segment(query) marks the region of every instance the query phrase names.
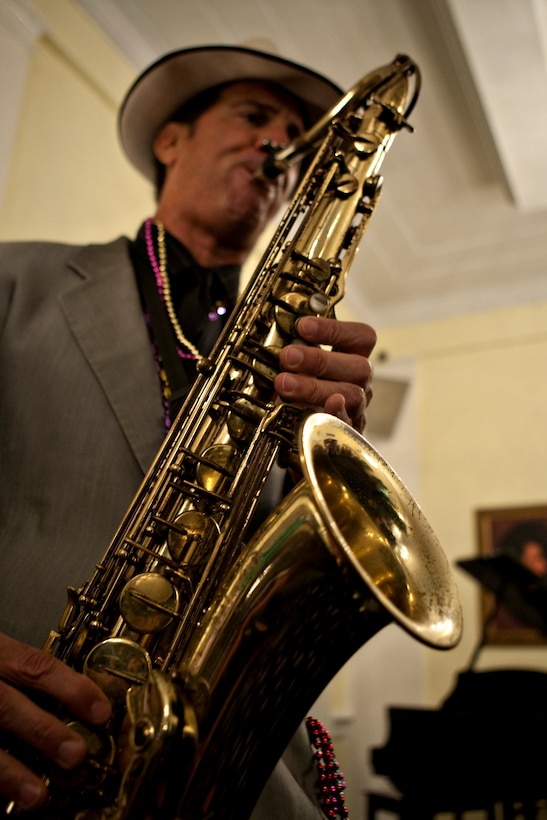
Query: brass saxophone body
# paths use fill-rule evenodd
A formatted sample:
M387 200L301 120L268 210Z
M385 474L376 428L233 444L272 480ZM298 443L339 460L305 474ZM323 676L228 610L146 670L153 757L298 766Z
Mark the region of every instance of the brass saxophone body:
M79 590L70 589L67 609L46 648L99 683L113 700L115 714L107 733L76 726L87 736L92 754L84 769L66 784L51 774L49 817L77 820L144 820L149 817L188 820L247 818L279 757L316 698L345 661L381 627L394 620L421 642L447 649L459 641L461 618L457 592L445 556L416 503L389 466L361 435L336 418L276 402L273 388L280 348L297 338L295 325L300 315L330 315L344 293L345 276L382 187L378 168L418 96L419 72L413 61L401 56L361 80L316 127L270 157L262 173L275 174L300 157L315 152L301 184L210 359L201 362L198 378L118 531L90 581ZM298 468L303 477L254 536L249 527L256 504L275 462Z

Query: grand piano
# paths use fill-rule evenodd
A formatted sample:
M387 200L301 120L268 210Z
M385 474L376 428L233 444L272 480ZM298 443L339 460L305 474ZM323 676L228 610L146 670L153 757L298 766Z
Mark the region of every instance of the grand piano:
M404 820L427 820L442 812L459 818L469 811L478 811L491 820L545 820L547 816L547 673L525 669L499 669L477 672L473 667L479 655L476 651L470 668L460 673L452 690L439 709L390 707L388 711L389 735L386 745L372 750L372 764L375 772L386 777L396 789L387 794L373 792L367 795L368 820L373 820L386 811ZM547 634L547 588L538 591L537 577L496 557L457 562L495 593L497 601Z

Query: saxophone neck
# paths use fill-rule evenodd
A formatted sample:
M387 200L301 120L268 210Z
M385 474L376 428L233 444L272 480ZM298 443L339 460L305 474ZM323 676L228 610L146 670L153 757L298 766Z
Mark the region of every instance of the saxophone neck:
M383 106L393 132L404 128L413 131L407 119L414 107L420 91L421 77L417 64L410 58L405 55L397 55L392 62L366 75L341 97L335 105L328 111L309 129L286 145L277 146L270 141L265 141L264 148L267 155L262 167L256 174L258 179L271 180L284 173L311 153L319 144L334 121L348 111L359 106L365 108L373 102ZM393 100L393 89L396 84L401 84L403 92L399 100ZM409 78L413 79L414 86L412 94L409 99L407 87Z

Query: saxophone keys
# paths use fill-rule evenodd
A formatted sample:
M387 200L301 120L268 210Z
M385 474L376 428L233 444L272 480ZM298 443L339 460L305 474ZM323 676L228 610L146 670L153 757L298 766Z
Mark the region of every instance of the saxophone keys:
M179 596L177 588L164 576L156 572L148 572L137 575L126 584L120 595L120 609L123 619L131 628L140 633L155 633L161 631L171 622L178 612Z
M217 444L208 448L201 454L199 463L196 470L196 477L200 485L209 492L219 492L223 483L228 479L233 478L235 468L237 467L238 455L235 447L229 444Z
M219 527L214 520L203 512L195 510L186 510L175 518L171 524L167 539L167 544L171 557L178 563L184 561L185 565L194 564L198 566L204 555L205 549L211 537L218 535Z
M113 737L104 729L88 726L78 721L71 721L67 725L85 739L88 750L88 755L81 767L71 773L71 785L73 789L78 782L78 778L85 778L86 788L94 787L101 783L112 770L116 756L116 747ZM67 777L66 773L62 774Z
M329 298L321 291L313 291L310 293L304 293L296 291L291 291L278 301L275 310L275 318L277 326L281 332L291 337L297 337L296 324L297 320L303 316L310 315L327 315L330 309L331 304ZM328 262L324 263L329 266L330 273L330 266Z
M127 693L131 686L140 685L146 682L152 670L152 665L150 657L144 648L138 644L126 638L109 638L93 647L87 656L84 665L84 673L94 681L102 689L112 702L114 709L124 707Z
M336 181L336 193L339 198L344 199L351 197L358 191L359 184L357 179L352 173L346 173L341 175Z
M239 443L249 441L265 413L265 409L251 398L239 397L233 404L227 419L228 430L233 440Z
M308 306L311 313L321 316L327 314L330 308L330 300L323 292L319 291L319 292L314 293L309 297Z

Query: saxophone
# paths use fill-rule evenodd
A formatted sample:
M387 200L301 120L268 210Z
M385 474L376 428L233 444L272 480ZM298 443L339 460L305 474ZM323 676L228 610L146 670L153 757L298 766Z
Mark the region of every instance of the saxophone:
M391 468L360 434L335 417L277 402L273 389L280 349L297 337L296 324L300 315L333 315L334 305L343 297L346 274L381 191L381 162L418 98L419 68L406 56L397 56L393 62L365 76L314 127L287 146L271 150L261 173L273 176L307 155L313 158L264 256L210 357L201 361L194 386L112 542L88 583L78 590L69 588L66 610L45 648L98 683L113 701L114 717L105 731L70 722L86 738L91 753L82 768L73 774L45 771L52 799L40 817L73 820L223 820L248 818L279 757L315 700L337 671L372 636L392 620L425 644L445 650L457 644L461 630L461 607L448 563L421 510ZM301 479L253 535L250 524L257 503L276 462L300 472Z

